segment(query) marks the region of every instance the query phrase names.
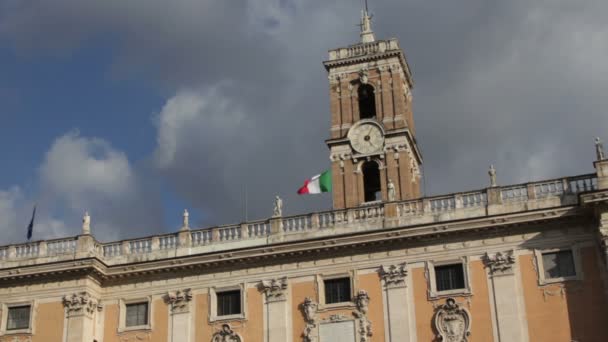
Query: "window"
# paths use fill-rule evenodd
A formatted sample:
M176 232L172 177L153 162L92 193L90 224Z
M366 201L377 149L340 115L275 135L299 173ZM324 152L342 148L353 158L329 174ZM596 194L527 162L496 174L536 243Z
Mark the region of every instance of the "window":
M546 279L554 278L558 278L571 277L576 275L574 260L574 258L571 250L562 250L564 251L551 252L542 254L542 258L544 269L544 274Z
M230 290L232 291L219 292L216 294L217 298L217 316L236 315L241 313L241 290Z
M358 89L359 109L360 119L364 119L373 118L376 116L376 109L374 89L372 85L366 84L361 84Z
M367 202L381 200L380 174L378 164L373 161L368 161L363 164L362 168L364 187L364 201Z
M29 329L30 321L31 305L26 305L22 306L9 307L8 310L7 321L7 325L6 329L8 330Z
M127 327L142 326L146 326L148 323L148 305L147 301L142 303L134 303L125 305L126 309L126 321L125 326Z
M340 278L336 279L332 279L324 280L325 304L339 303L343 302L347 302L351 301L351 295L350 278Z
M435 266L435 276L437 291L443 291L459 289L465 289L465 283L463 266L460 262L459 264L455 264L439 266Z

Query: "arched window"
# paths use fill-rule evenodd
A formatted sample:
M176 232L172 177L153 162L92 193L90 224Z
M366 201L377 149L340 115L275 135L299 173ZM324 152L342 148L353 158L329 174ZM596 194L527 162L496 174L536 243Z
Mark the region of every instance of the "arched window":
M375 100L374 87L368 84L361 84L358 89L359 111L360 115L360 119L365 119L372 118L376 117L376 107Z
M381 200L381 196L380 175L379 168L377 163L372 161L367 161L362 165L362 169L363 177L365 202L369 202L379 200Z

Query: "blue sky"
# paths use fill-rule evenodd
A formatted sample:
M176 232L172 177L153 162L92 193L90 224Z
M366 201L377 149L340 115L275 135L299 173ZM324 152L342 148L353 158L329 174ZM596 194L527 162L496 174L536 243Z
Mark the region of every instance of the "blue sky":
M91 211L93 232L101 241L176 230L182 209L188 208L195 226L237 222L245 219L243 189L248 187L248 218L269 217L275 193L283 196L287 215L330 208L329 195L298 197L294 192L305 179L329 167L326 140L329 122L326 73L321 64L329 49L357 42L360 2L345 0L319 1L289 0L229 1L211 0L142 1L0 0L0 157L0 241L22 241L33 203L39 206L35 239L77 234L84 209ZM608 12L608 4L600 0L583 0L577 7L565 0L543 1L487 1L467 0L456 3L385 0L370 3L377 38L398 37L415 76L414 109L418 140L424 155L425 194L438 194L486 187L488 165L496 164L501 184L592 172L593 138L598 135L608 141L608 97L604 96L608 88L608 26L602 14Z

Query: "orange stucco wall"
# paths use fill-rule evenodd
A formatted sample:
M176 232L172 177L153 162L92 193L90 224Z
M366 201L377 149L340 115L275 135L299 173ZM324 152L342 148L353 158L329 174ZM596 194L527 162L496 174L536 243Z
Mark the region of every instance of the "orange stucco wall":
M533 264L534 255L525 255L519 257L524 294L530 341L570 342L572 340L590 342L603 342L608 341L608 326L605 321L608 316L603 282L599 277L599 266L597 253L593 247L581 249L581 258L583 270L583 281L571 281L543 286L538 286L538 276Z
M209 294L200 294L195 296L195 333L196 341L211 341L212 335L217 331L219 331L223 323L229 323L234 331L241 335L245 341L259 342L263 342L263 331L264 327L263 314L263 295L257 288L247 289L246 321L237 320L209 322Z
M469 267L470 271L471 283L473 295L469 297L470 303L470 308L467 304L467 298L460 296L454 296L457 302L463 304L470 312L472 320L471 325L471 335L468 342L489 342L493 341L493 334L492 323L486 272L481 261L471 261ZM412 271L417 333L418 341L434 341L436 334L433 327L432 321L435 311L433 307L433 302L428 300L427 291L428 286L426 281L424 268L415 268ZM446 299L441 299L435 304L444 304Z
M59 302L54 302L52 303L42 303L37 306L36 321L35 327L36 329L35 334L32 338L32 342L59 342L63 341L64 316L65 316L63 303Z
M105 319L104 342L120 342L126 338L131 338L136 339L145 336L149 336L149 342L166 342L168 335L168 308L161 298L152 301L152 330L137 330L120 333L118 333L119 317L119 304L107 305L105 308Z

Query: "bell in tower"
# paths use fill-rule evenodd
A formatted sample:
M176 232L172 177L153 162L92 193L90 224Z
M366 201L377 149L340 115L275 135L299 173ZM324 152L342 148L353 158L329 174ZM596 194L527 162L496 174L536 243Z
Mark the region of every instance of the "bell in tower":
M332 169L333 207L337 209L361 206L383 201L405 200L419 197L422 157L416 145L411 92L413 81L409 67L397 39L376 40L371 25L371 17L366 9L362 12L360 42L346 47L329 50L329 59L324 65L329 74L331 118L330 137L326 142L330 150Z

